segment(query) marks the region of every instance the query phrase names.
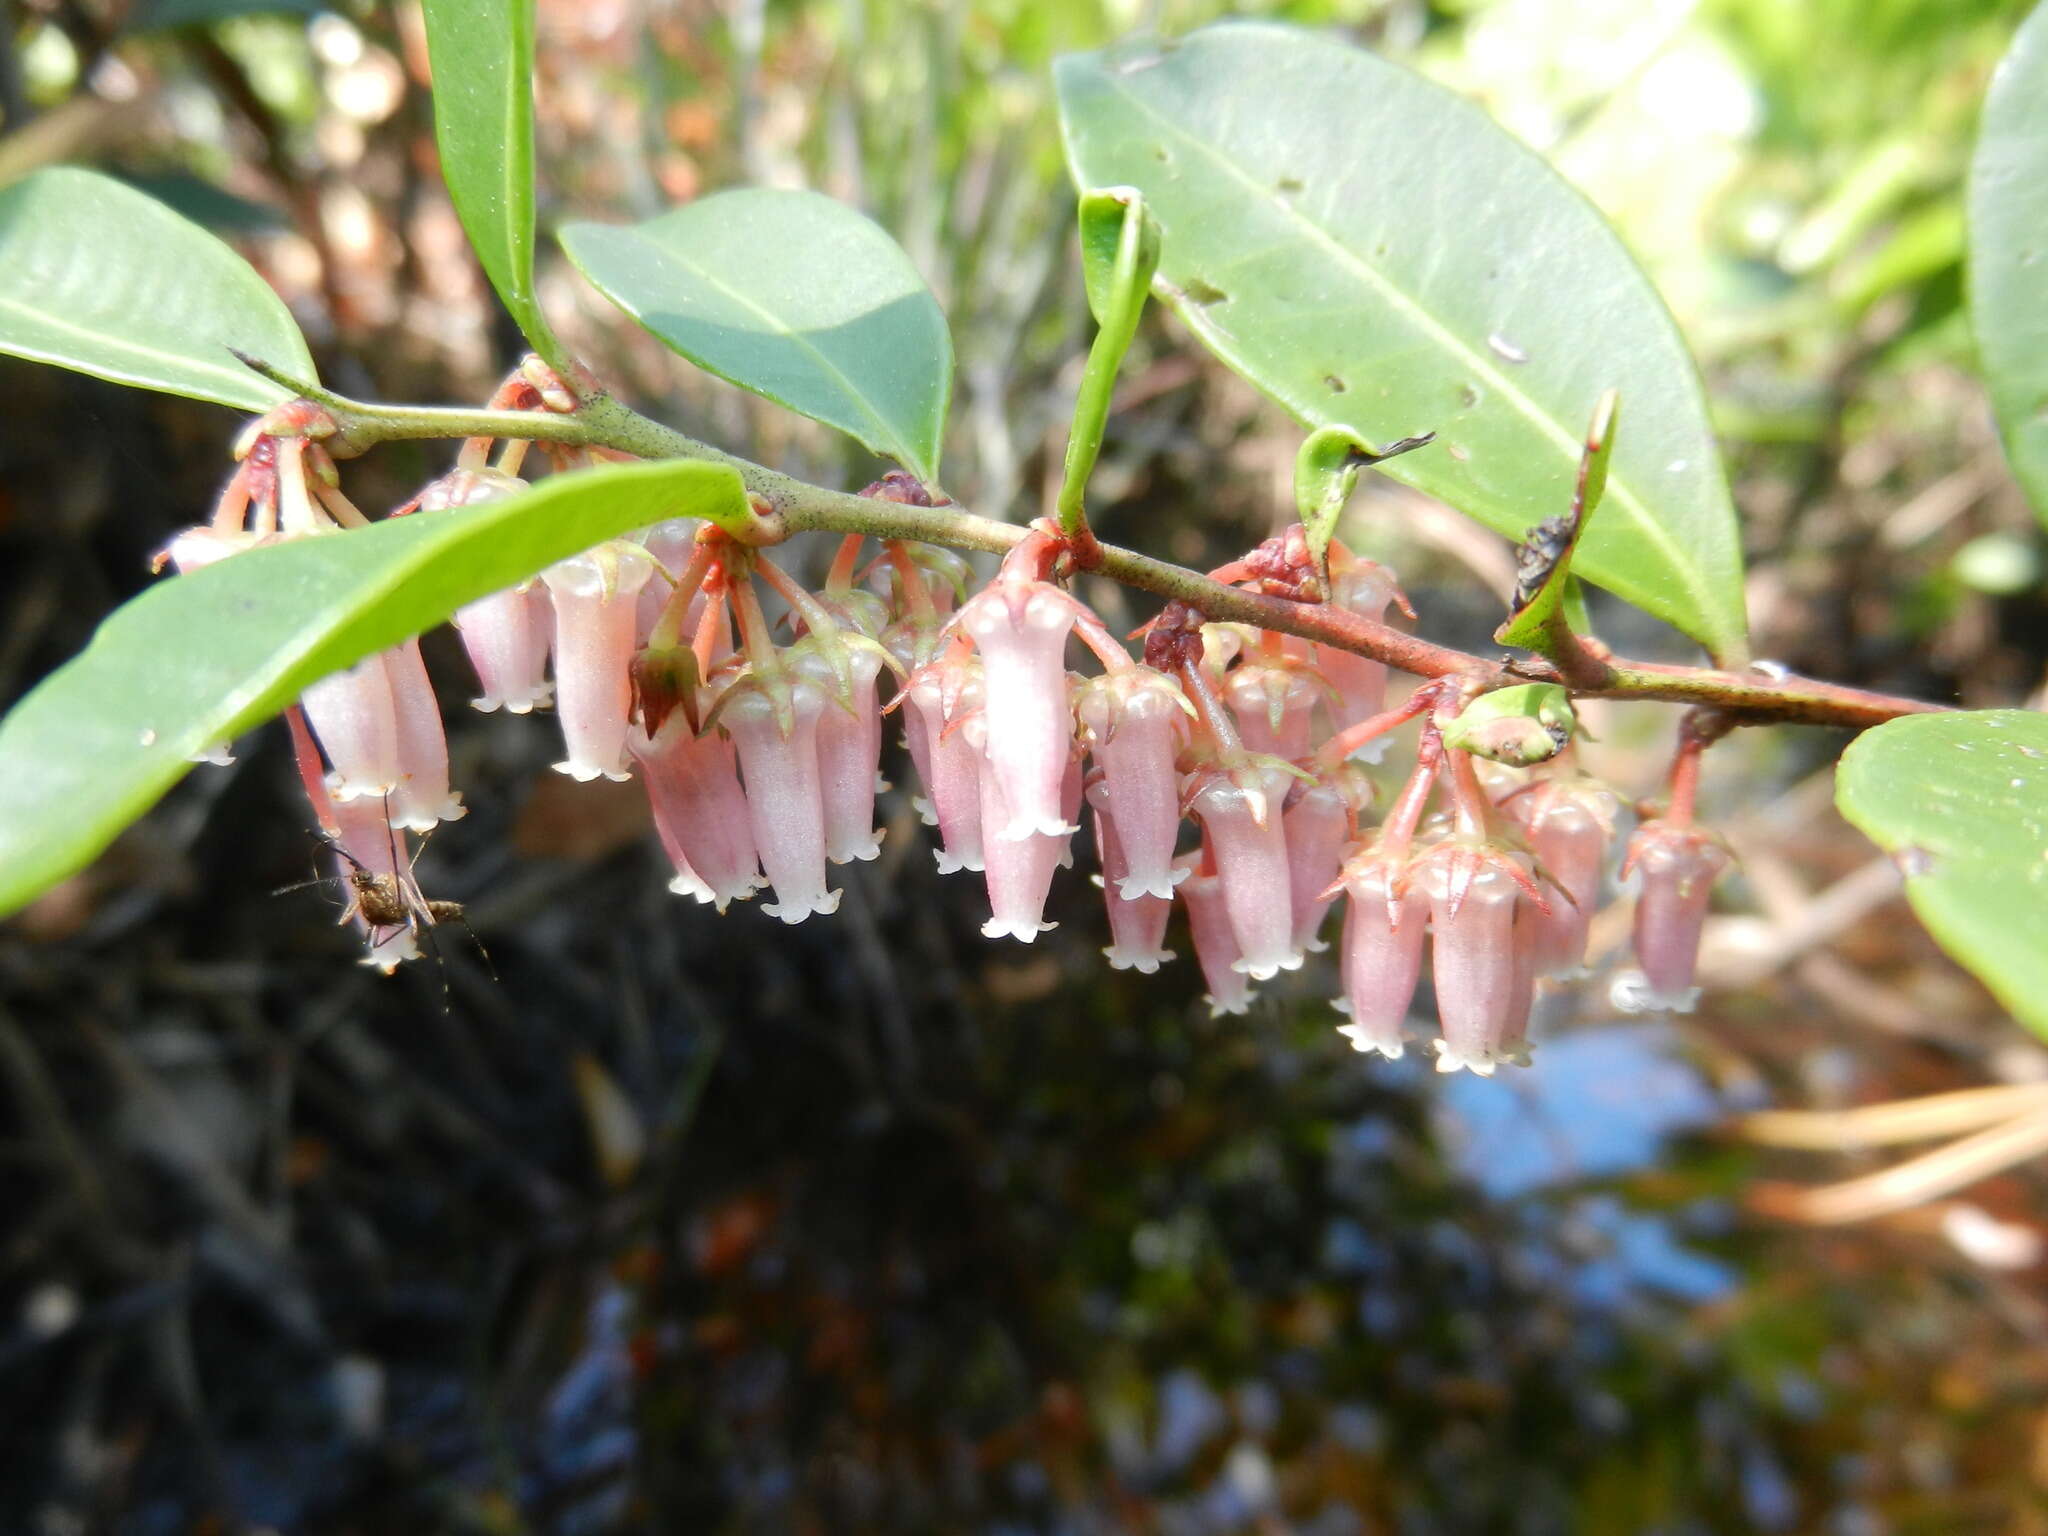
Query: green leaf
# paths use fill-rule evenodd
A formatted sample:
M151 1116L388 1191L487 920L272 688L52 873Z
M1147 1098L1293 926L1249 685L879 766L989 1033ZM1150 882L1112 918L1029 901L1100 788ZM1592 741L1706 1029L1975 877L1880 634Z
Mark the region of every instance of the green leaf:
M1348 425L1337 424L1320 427L1306 438L1297 454L1294 477L1298 515L1305 531L1309 551L1318 573L1325 573L1327 551L1361 470L1434 442L1434 433L1403 439L1377 451Z
M535 188L532 80L534 69L534 0L425 0L425 21L433 80L434 120L442 173L463 227L494 289L535 351L560 369L567 361L540 308L534 282Z
M1518 547L1517 577L1509 618L1495 631L1496 642L1524 647L1553 658L1561 646L1568 645L1571 622L1568 613L1573 560L1591 519L1604 494L1615 441L1619 406L1619 394L1611 389L1601 397L1586 436L1571 507L1567 513L1538 524Z
M82 169L55 166L0 190L0 351L119 382L259 412L281 402L288 392L242 367L229 349L241 350L311 381L316 373L305 343L281 298L222 241L147 196L113 179Z
M818 193L740 188L705 198L635 227L571 224L560 235L570 259L605 296L675 351L712 374L840 430L932 483L936 478L953 371L952 344L938 304L908 257L885 231L861 214Z
M1981 979L2018 1020L2048 1036L2048 715L2016 710L1910 715L1869 730L1849 746L1839 765L1835 800L1843 815L1893 857L1904 875L1908 901L1942 947Z
M1070 534L1085 526L1084 489L1099 454L1113 395L1116 375L1134 337L1160 256L1159 232L1140 195L1128 187L1083 192L1078 203L1085 289L1098 327L1076 397L1057 506L1061 527Z
M1631 398L1631 436L1615 457L1606 513L1578 558L1579 572L1697 637L1725 664L1742 660L1745 636L1738 530L1695 372L1670 316L1613 231L1567 183L1475 108L1427 81L1368 53L1273 25L1226 22L1178 42L1067 57L1056 68L1067 151L1077 184L1137 186L1165 231L1157 291L1218 356L1310 425L1341 423L1380 439L1435 428L1440 445L1386 470L1512 536L1566 505L1579 457L1580 428L1603 389L1616 386Z
M2048 5L2042 5L2025 21L1996 73L1986 101L1968 183L1969 244L1968 287L1970 311L1983 370L2009 462L2041 519L2048 523Z
M612 536L670 517L699 516L741 532L754 518L737 473L721 465L684 461L613 466L557 477L503 500L383 521L363 529L257 548L159 584L110 615L85 650L38 685L0 723L0 915L11 912L88 862L186 773L191 757L276 715L317 679L447 619L457 608Z

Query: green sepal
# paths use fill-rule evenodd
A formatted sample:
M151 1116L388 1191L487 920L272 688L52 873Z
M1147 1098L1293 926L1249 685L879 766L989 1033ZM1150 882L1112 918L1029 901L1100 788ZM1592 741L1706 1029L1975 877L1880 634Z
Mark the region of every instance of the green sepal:
M1434 441L1434 431L1399 440L1382 449L1374 449L1355 429L1343 424L1329 424L1310 434L1298 452L1295 470L1295 488L1298 512L1316 571L1326 570L1327 552L1344 507L1352 493L1361 470Z

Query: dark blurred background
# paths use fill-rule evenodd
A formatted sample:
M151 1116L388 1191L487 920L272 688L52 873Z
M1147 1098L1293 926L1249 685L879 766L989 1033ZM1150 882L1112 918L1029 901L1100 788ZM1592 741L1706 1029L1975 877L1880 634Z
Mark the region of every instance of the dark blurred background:
M1889 866L1831 812L1832 735L1751 731L1715 750L1706 795L1743 860L1710 931L1703 1010L1674 1026L1608 1017L1601 983L1549 1010L1535 1068L1488 1083L1355 1058L1332 1029L1333 973L1313 962L1241 1019L1208 1020L1188 957L1151 979L1107 971L1096 894L1072 876L1054 894L1060 929L1029 949L980 939L976 891L940 880L899 795L881 861L842 871L842 912L790 931L746 907L721 920L670 895L636 786L577 786L551 773L548 724L470 714L461 656L430 636L468 816L433 839L420 868L431 895L462 900L492 963L456 931L393 980L361 969L330 890L300 889L316 853L279 730L246 740L233 767L199 769L97 864L0 929L0 1529L10 1533L810 1531L1161 1532L2015 1532L2048 1530L2048 1348L2042 1180L2025 1168L1955 1191L1910 1172L1873 1212L1811 1193L1913 1151L1785 1152L1750 1114L2048 1080L2048 1059L1911 922ZM2042 537L2000 463L1961 310L1962 181L1978 99L2023 7L1986 0L1309 0L1241 8L1342 31L1477 96L1605 207L1663 287L1702 361L1744 517L1758 653L1826 676L1983 705L2039 698L2048 652ZM960 360L947 486L978 511L1023 520L1049 504L1087 327L1046 70L1054 52L1210 19L1206 2L540 0L543 217L633 218L740 181L813 185L865 206L905 243L952 315ZM436 178L418 7L201 0L8 0L0 33L0 182L63 159L118 172L234 241L287 296L336 388L395 400L481 400L517 354ZM0 701L17 697L148 580L148 556L210 503L237 422L224 412L0 359ZM1204 565L1286 518L1296 431L1155 312L1130 363L1094 500L1105 536ZM833 437L706 380L618 321L557 260L543 288L561 331L625 393L701 435L824 483L859 485L874 468ZM1510 569L1505 543L1392 484L1360 496L1346 538L1401 570L1433 636L1483 645ZM1632 794L1652 789L1671 715L1593 710L1592 765ZM368 509L401 502L452 455L397 445L344 469ZM1599 611L1627 649L1682 654L1675 636ZM1145 612L1099 591L1113 622Z

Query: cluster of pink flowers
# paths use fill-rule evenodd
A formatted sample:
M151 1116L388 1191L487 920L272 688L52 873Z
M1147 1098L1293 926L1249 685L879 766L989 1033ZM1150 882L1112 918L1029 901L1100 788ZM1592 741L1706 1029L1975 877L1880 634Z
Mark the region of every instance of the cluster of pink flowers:
M1340 896L1343 1032L1359 1050L1398 1057L1429 949L1443 1071L1526 1061L1528 1019L1540 979L1581 975L1591 919L1608 884L1619 797L1576 769L1569 749L1535 772L1505 769L1448 743L1439 728L1467 702L1452 680L1425 684L1390 709L1383 664L1277 632L1212 623L1174 603L1149 626L1137 657L1063 584L1073 553L1051 527L1033 528L971 596L964 564L945 550L890 542L863 568L864 541L847 538L819 592L715 529L674 521L603 544L461 610L454 622L479 680L475 708L523 713L552 704L564 745L557 769L578 779L640 777L679 892L720 910L765 891L764 910L789 924L838 907L830 867L878 856L875 809L887 717L900 718L941 873L978 875L987 895L986 936L1033 942L1086 810L1107 908L1110 965L1149 973L1173 958L1166 936L1180 902L1214 1014L1245 1013L1255 989L1319 950ZM449 786L441 716L412 641L310 688L293 720L314 809L349 865L415 890L405 837L463 813ZM1700 928L1726 852L1690 820L1690 780L1665 814L1640 824L1624 863L1638 878L1636 960L1614 989L1623 1007L1689 1009ZM358 523L316 442L264 435L252 442L212 524L181 534L166 553L182 570L259 542ZM1316 598L1376 623L1401 597L1388 571L1334 547L1326 577L1311 568L1298 528L1215 575L1267 593ZM428 486L416 507L457 507L505 494L523 483L477 460ZM1417 757L1375 824L1372 766L1395 728L1420 721ZM412 927L381 926L356 912L384 969L414 953ZM916 481L892 474L867 494L929 505ZM765 586L787 613L779 631L760 601Z

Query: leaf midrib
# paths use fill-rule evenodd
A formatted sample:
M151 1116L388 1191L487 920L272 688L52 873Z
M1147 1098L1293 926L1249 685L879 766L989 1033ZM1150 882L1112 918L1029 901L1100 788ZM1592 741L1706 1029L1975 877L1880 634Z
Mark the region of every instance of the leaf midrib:
M1404 292L1321 225L1290 204L1276 209L1284 219L1292 220L1399 310L1485 379L1522 415L1559 446L1567 458L1576 461L1579 444L1576 435L1525 395L1510 378L1469 347ZM1642 531L1679 577L1690 597L1703 614L1718 613L1722 605L1699 583L1694 563L1681 557L1677 542L1650 514L1627 481L1617 476L1609 484L1609 501L1617 500L1628 510L1632 525ZM1256 182L1212 144L1194 134L1131 92L1111 70L1101 67L1097 75L1107 87L1186 146L1193 148L1270 210L1274 206ZM1718 620L1711 625L1718 641L1726 637L1726 625Z
M90 329L28 305L16 298L0 295L0 307L24 315L37 324L56 328L132 355L157 359L176 364L187 370L198 370L233 384L253 385L258 377L243 370L206 362L181 352L172 352L103 331ZM285 392L280 388L271 400L282 399ZM239 407L242 402L238 399L232 403ZM67 362L61 366L76 366Z
M651 239L638 229L624 228L614 232L645 245L659 260L671 262L694 274L745 311L757 316L771 327L773 333L781 336L812 357L848 400L872 423L879 436L891 445L889 451L908 467L922 472L923 456L912 450L829 355L806 338L808 333L796 330L741 290L733 288L713 271Z

